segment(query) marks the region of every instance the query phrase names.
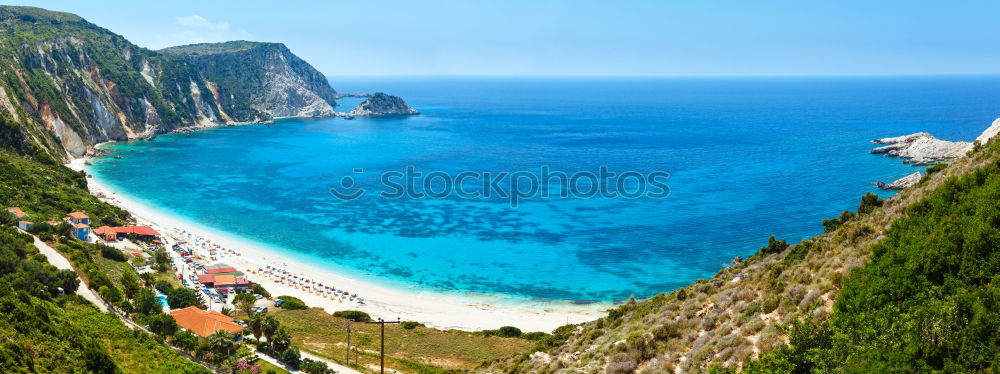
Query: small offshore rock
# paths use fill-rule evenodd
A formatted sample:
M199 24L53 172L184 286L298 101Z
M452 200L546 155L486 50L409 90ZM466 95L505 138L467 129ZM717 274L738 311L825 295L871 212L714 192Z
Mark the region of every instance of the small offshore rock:
M367 99L352 109L348 116L372 116L395 115L415 115L420 113L411 107L399 97L393 96L380 92L376 92Z

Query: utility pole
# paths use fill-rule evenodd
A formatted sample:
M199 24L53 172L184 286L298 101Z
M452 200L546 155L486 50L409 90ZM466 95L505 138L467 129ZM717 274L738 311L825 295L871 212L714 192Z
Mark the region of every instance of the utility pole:
M347 366L350 367L350 351L351 347L350 342L351 329L350 320L346 320L346 337L347 347L346 356Z
M385 324L397 324L401 322L397 316L397 321L385 321L381 318L378 319L378 321L371 321L365 323L374 324L379 324L381 328L381 334L380 363L380 373L384 374L384 345L385 339L384 334Z

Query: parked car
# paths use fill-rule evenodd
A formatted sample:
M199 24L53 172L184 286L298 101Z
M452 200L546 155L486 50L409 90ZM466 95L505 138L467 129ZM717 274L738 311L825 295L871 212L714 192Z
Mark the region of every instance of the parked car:
M274 306L276 307L280 307L285 301L286 300L278 299L274 301Z

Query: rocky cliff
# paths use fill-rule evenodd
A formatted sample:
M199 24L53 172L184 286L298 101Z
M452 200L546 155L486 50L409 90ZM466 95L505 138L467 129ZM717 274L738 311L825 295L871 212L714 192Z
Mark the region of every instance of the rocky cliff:
M333 114L335 93L321 74L280 44L244 42L193 45L153 51L134 45L122 37L72 14L27 7L0 7L0 111L0 145L25 154L45 153L58 160L80 157L98 142L149 137L183 128L215 126L228 124L267 122L278 116L327 116Z
M317 117L334 115L336 93L329 85L326 77L307 63L290 52L283 44L240 41L200 44L167 48L159 51L164 54L182 57L192 64L205 79L213 83L212 92L216 99L225 102L222 106L232 112L248 109L274 117Z
M393 115L415 115L420 113L411 107L400 98L380 92L376 92L370 96L364 101L351 110L349 116L370 116Z

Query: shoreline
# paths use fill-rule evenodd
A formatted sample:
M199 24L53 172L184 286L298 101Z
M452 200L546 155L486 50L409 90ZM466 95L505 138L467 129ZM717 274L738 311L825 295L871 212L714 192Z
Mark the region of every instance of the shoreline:
M567 301L516 301L512 296L479 294L450 293L385 286L351 277L277 253L266 245L194 223L123 194L87 172L88 190L99 199L127 210L139 223L151 226L174 242L180 238L175 229L196 235L227 248L238 249L242 256L227 255L219 260L244 272L251 281L259 283L275 297L285 295L298 297L311 307L319 307L330 313L340 310L361 310L377 318L417 321L434 328L473 331L498 328L502 326L515 326L526 332L533 331L551 332L555 328L566 324L588 322L604 316L605 310L615 305L608 303L577 305ZM365 298L365 305L349 302L340 302L277 283L261 275L250 271L278 264L291 273L351 291ZM78 171L85 170L89 156L71 161L65 166Z

